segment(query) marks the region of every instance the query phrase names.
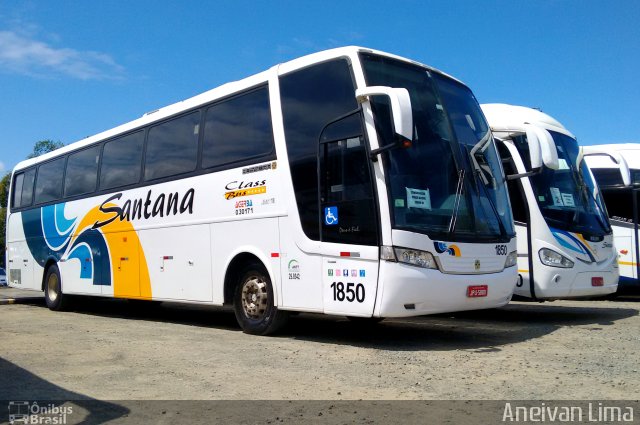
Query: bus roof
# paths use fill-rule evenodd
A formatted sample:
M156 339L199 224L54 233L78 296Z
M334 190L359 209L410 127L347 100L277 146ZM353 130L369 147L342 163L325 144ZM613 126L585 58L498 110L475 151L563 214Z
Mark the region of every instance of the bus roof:
M537 109L527 107L499 103L481 104L484 115L485 114L493 132L521 132L525 130L524 124L534 124L544 128L562 133L574 138L576 137L566 129L559 121L547 114Z
M46 161L64 154L119 135L180 113L238 92L267 82L273 74L282 75L310 65L316 63L344 56L353 56L361 52L366 52L381 55L415 64L446 76L464 85L461 81L437 69L410 59L377 50L356 46L349 46L326 50L300 57L287 62L276 65L267 70L237 81L227 83L192 97L144 114L139 118L67 145L61 148L38 157L25 160L20 162L14 167L14 171L26 168L35 164Z
M605 144L584 146L590 151L595 152L611 153L615 152L619 153L626 161L630 169L640 169L640 143L622 143L618 144ZM593 168L617 168L618 166L609 158L602 156L586 157L588 165Z

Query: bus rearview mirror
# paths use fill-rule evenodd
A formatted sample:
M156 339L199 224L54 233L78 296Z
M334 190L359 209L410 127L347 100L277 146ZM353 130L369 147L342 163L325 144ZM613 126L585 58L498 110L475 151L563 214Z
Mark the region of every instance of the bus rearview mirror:
M559 168L559 162L555 143L551 135L546 129L530 124L525 124L526 133L529 147L531 162L531 166L532 170L538 169L544 166L551 169L556 170Z
M411 102L408 90L404 88L395 88L383 86L370 86L356 89L355 94L357 101L361 103L369 100L370 96L385 96L389 98L391 108L393 128L396 135L400 136L401 139L413 141L413 122Z
M631 186L631 181L630 170L626 161L618 152L602 152L592 148L588 146L581 147L583 153L582 157L592 156L602 156L607 157L613 161L618 167L620 172L623 184L626 188Z

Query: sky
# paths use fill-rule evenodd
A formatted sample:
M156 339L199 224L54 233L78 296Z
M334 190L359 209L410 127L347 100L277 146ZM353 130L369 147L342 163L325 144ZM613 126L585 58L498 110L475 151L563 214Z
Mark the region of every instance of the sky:
M318 0L224 0L198 1L132 0L82 0L30 1L0 0L0 174L7 172L30 153L38 140L50 139L68 144L137 118L148 112L307 54L345 45L357 45L394 53L433 66L465 82L473 90L480 103L505 103L540 108L560 121L584 144L640 142L640 2L635 0L393 0Z

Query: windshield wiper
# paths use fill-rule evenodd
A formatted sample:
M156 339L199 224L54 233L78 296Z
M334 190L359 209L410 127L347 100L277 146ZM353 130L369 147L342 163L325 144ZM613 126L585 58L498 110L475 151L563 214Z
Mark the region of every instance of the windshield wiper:
M464 180L465 170L461 168L458 172L458 179L455 198L454 205L454 209L450 220L449 229L449 233L452 234L455 230L456 223L463 190L464 188Z
M506 237L507 236L507 232L505 227L498 212L496 207L493 202L487 188L484 184L479 185L483 188L485 195L486 198L494 213L498 223L500 229L501 235Z
M477 162L471 152L477 151L479 146L482 146L487 143L491 134L489 130L485 136L474 147L471 151L464 149L468 156L470 161L473 165L474 169L476 187L479 186L483 187L484 194L497 220L500 230L501 235L506 237L507 233L506 229L497 210L497 209L492 200L484 181L486 180L488 185L488 179L483 175L484 171ZM495 178L491 172L490 174L495 181ZM478 185L478 180L482 181Z
M483 158L485 154L484 152L487 148L491 136L491 132L487 130L487 132L478 143L476 143L469 153L469 158L472 163L475 170L484 185L489 185L489 180L485 174L485 172L490 175L492 180L496 180L489 165L486 169L482 167L476 158L476 155L479 151ZM484 162L486 165L486 158Z

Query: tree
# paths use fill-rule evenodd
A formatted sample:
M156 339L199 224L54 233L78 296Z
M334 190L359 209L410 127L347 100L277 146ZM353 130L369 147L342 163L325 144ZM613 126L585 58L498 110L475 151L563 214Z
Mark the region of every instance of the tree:
M6 258L5 254L6 238L6 208L0 207L0 249L1 247L0 256L0 266L4 268L6 267L5 262L5 258Z
M9 171L0 181L0 208L6 208L8 203L8 197L9 183L11 174Z
M5 256L6 234L6 211L8 194L9 184L11 173L7 173L0 181L0 266L5 267Z
M8 202L8 195L9 185L11 174L9 171L0 181L0 267L6 268L5 262L6 256L5 257L6 247L6 214Z
M48 139L36 142L32 153L28 155L28 159L34 158L44 154L55 150L64 146L64 143L59 141L55 141Z

